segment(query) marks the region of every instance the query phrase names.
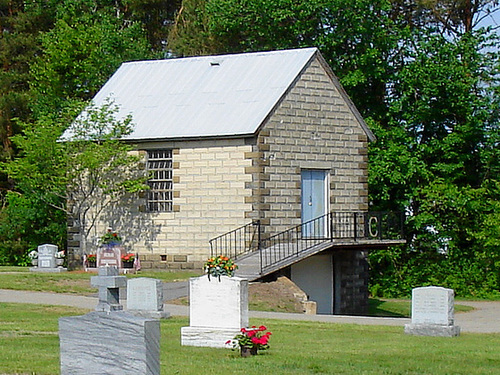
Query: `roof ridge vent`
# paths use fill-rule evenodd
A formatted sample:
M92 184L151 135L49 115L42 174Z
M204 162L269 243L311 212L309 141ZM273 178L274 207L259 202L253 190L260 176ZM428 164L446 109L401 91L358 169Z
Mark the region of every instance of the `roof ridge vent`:
M218 61L211 61L210 64L210 66L220 66L220 62Z

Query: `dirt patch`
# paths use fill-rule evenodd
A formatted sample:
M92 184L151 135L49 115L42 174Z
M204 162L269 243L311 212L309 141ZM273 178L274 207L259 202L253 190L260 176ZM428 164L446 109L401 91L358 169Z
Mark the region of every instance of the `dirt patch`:
M249 310L295 313L303 313L304 309L302 303L305 295L295 284L285 277L281 277L277 280L272 282L253 282L249 284ZM171 304L188 305L189 303L188 296L174 300L166 301Z

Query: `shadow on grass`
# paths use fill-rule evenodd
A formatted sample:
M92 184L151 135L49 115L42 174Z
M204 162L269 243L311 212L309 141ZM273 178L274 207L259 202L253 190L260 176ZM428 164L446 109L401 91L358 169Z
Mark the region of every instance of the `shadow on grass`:
M402 300L398 301L394 300L382 300L374 298L369 298L369 315L377 317L395 317L406 318L410 317L411 303L410 301Z

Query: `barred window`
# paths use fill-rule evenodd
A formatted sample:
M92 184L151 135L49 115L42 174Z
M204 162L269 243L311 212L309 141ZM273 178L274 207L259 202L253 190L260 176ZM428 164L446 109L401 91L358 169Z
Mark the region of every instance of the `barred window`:
M149 186L147 206L149 211L156 212L168 212L172 211L173 204L172 200L173 196L172 150L149 150L148 155L147 167L150 177L148 184Z

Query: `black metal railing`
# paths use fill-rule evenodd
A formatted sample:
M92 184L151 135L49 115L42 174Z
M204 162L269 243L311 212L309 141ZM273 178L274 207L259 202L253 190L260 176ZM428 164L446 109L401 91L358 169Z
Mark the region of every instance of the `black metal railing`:
M211 250L211 256L223 255L232 258L236 258L241 255L260 250L260 238L261 234L260 221L253 221L253 222L214 238L209 241Z
M332 212L273 235L264 235L260 221L256 221L210 240L211 255L223 255L234 258L257 251L260 251L260 267L262 271L286 260L291 257L296 257L317 245L328 242L348 241L353 243L363 240L391 240L403 238L403 231L405 218L404 214L398 213L370 212Z

